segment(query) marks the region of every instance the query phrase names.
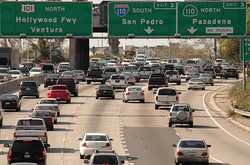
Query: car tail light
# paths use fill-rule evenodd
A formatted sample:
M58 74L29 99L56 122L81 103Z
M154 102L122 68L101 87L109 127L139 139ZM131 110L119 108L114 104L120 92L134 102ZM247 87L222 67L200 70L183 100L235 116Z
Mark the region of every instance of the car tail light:
M22 90L22 86L21 87L20 85L19 90Z
M130 95L130 92L127 92L126 95Z
M23 140L23 142L27 143L32 142L32 140Z
M87 75L85 76L89 78L89 74L85 74Z
M43 155L43 159L46 159L46 154L47 156L46 151L47 150L43 150L42 155Z
M208 156L208 152L204 152L200 155L203 156Z
M179 101L179 96L176 96L176 101Z
M16 100L12 100L12 103L15 104L18 102Z
M158 96L156 96L156 101L158 101Z
M192 116L192 112L191 113L190 111L189 116Z
M87 145L88 144L84 143L83 142L82 147L87 147Z
M177 152L176 155L178 156L180 156L185 155L181 152Z
M169 116L172 116L172 112L169 112Z
M144 95L144 92L141 92L141 95Z
M14 132L13 135L14 139L16 136L16 132Z
M97 89L96 93L100 93L99 89L98 91Z
M11 149L8 153L8 159L11 160L12 160L12 153Z

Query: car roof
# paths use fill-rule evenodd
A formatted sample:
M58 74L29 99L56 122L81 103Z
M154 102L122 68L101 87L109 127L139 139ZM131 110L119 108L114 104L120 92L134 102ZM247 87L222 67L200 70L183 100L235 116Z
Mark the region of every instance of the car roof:
M178 104L174 104L173 106L191 106L187 103L176 103Z
M45 100L57 100L54 98L43 98L38 101ZM64 84L64 86L65 86L65 85Z
M106 136L108 134L104 133L85 133L85 135L105 135Z
M180 139L180 141L204 141L204 139L200 138L182 138L184 139Z
M169 89L177 90L175 89L177 88L171 87L162 87L158 88L158 90Z

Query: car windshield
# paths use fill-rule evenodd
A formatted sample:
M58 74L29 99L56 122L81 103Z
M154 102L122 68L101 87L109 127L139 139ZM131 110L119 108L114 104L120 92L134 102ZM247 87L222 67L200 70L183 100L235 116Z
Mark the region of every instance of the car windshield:
M89 141L107 141L107 137L104 135L86 135L86 139L84 140Z
M158 93L158 95L176 95L176 90L172 89L160 89Z
M205 148L205 143L204 145L203 141L181 141L180 143L180 147L183 148Z
M97 155L94 157L93 164L104 165L104 164L107 165L107 164L110 165L118 165L118 161L116 157L117 156L109 155Z

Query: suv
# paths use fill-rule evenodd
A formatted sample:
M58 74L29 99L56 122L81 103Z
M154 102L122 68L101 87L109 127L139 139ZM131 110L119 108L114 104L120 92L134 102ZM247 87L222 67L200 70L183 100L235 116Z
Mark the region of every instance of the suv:
M184 103L180 104L176 104L171 107L169 114L169 127L173 126L171 125L176 123L179 124L189 124L191 128L192 126L193 128L193 114L191 114L195 111L193 110L192 109L189 104Z
M9 149L7 156L7 159L9 164L17 162L32 162L36 163L40 165L46 165L47 156L46 149L47 147L51 147L50 146L49 144L44 144L39 138L35 137L18 137L13 140L12 144L8 144L6 143L5 142L4 147L8 147Z
M125 89L128 85L128 83L125 76L120 74L114 74L112 75L111 76L109 82L112 87L114 88L112 89Z
M106 67L108 68L104 68L104 76L105 80L111 79L110 78L112 74L117 74L118 72L117 68L113 67Z
M152 73L152 70L150 66L143 66L139 68L139 71L140 79L148 79Z
M109 164L112 165L120 165L125 163L124 160L120 160L118 154L113 151L102 151L96 150L95 153L92 154L89 160L85 159L84 162L85 164L94 165L98 165L100 164L105 165L103 164L107 165Z
M21 81L19 87L19 96L20 100L23 96L36 96L34 97L39 98L39 87L40 85L35 81Z
M60 77L57 82L57 84L61 84L66 85L70 93L74 95L75 97L78 96L78 87L75 81L76 80L72 78Z
M227 69L226 71L225 69L224 76L225 79L231 78L234 78L239 79L239 74L237 70L238 69Z
M178 71L176 70L167 70L165 73L168 78L168 80L171 84L173 82L177 84L177 85L181 85L181 76L180 76Z
M178 95L182 93L180 92L178 92L176 88L172 87L162 87L158 88L158 89L156 93L155 100L155 109L157 109L161 106L171 106L175 104L179 103L179 97Z
M98 68L93 68L88 70L86 78L87 84L91 84L91 82L101 82L101 84L105 84L105 79L102 69Z
M168 87L168 79L164 73L152 73L149 78L148 81L148 91L152 90L154 88L164 87Z
M48 87L49 86L55 85L57 81L59 78L59 74L55 73L50 73L52 74L47 74L46 78L44 80L44 88Z

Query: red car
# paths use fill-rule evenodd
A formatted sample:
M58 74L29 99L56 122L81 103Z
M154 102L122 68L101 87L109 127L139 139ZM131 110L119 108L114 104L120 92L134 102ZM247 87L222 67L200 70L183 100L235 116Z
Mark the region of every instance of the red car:
M50 88L49 92L47 93L47 97L50 98L54 98L58 100L59 101L66 101L66 103L70 103L71 101L71 95L69 91L68 90L67 86L65 85L59 84L55 84L57 85L52 85Z

